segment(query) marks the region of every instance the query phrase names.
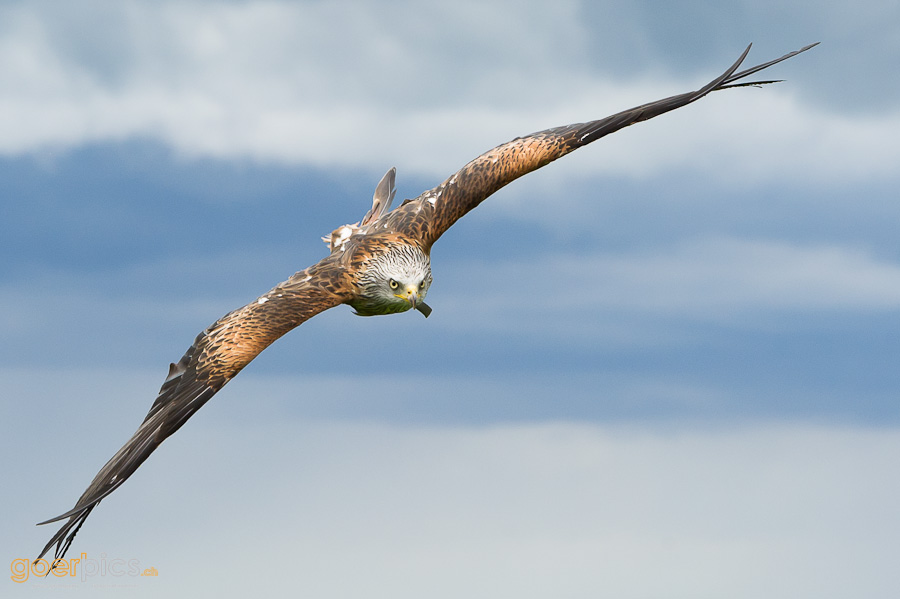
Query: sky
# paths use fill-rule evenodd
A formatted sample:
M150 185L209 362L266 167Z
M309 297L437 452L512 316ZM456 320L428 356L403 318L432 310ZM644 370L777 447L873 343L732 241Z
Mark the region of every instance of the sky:
M3 596L193 597L288 593L319 597L886 597L899 591L900 468L900 322L900 202L900 79L893 75L900 55L896 2L694 2L478 2L90 1L75 3L28 1L0 3L0 394L1 556L12 565ZM84 565L76 575L14 581L17 563L35 556L56 528L33 525L69 509L97 471L140 424L168 370L204 327L327 254L319 237L364 215L381 175L396 166L398 199L415 197L498 143L545 128L595 119L635 105L698 88L721 72L752 42L751 65L819 41L821 45L766 72L780 84L718 92L687 107L616 133L506 187L456 224L432 249L431 318L415 313L359 319L344 305L315 317L265 351L92 513L68 553Z

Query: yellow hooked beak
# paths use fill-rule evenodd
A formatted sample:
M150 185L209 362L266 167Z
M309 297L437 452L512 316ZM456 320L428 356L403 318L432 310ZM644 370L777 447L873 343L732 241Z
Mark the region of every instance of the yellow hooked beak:
M418 291L417 287L411 285L406 288L406 294L395 294L396 297L407 300L410 304L411 308L419 311L427 318L433 310L424 302L419 300Z

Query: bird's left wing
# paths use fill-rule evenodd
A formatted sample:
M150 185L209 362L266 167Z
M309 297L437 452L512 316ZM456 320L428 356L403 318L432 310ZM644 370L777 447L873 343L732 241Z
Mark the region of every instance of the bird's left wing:
M642 105L599 120L549 129L516 139L492 149L469 163L437 187L424 193L414 200L421 206L427 202L433 207L425 218L409 216L402 222L403 213L399 213L396 218L406 233L420 240L425 248L429 248L455 222L493 193L514 180L608 134L635 123L646 120L691 103L716 90L732 87L773 83L769 81L739 83L735 82L816 46L812 44L773 60L741 71L737 71L750 50L749 46L732 66L721 75L700 89Z
M102 468L71 510L39 524L45 524L68 519L42 550L38 560L55 545L55 561L63 557L85 519L100 501L119 487L167 437L171 435L246 365L278 338L318 313L343 303L351 297L346 274L338 259L329 256L316 265L298 273L249 304L224 316L200 334L178 363L170 365L169 372L151 409L138 429L126 443Z

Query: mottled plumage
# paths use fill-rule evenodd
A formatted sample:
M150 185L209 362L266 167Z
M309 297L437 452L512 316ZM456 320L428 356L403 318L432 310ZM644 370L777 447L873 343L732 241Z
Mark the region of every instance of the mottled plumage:
M172 366L151 409L131 439L106 463L70 511L40 524L67 520L41 551L40 558L55 545L55 558L62 558L85 519L100 501L121 485L167 437L174 432L245 366L271 343L318 313L343 303L352 306L359 315L389 314L415 308L427 316L431 310L423 301L431 283L430 252L433 245L456 221L504 185L610 133L696 101L714 90L769 82L733 83L812 47L815 43L783 57L737 73L749 47L726 72L699 90L652 102L599 120L545 130L502 144L473 160L441 184L389 212L394 193L395 170L391 168L376 188L372 208L358 224L339 227L326 239L331 253L318 263L298 273L242 308L227 314L198 335L181 360Z

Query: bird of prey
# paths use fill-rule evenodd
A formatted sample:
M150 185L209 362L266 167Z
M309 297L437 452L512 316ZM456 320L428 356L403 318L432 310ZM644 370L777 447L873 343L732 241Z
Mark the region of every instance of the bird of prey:
M750 47L724 73L698 90L655 101L598 120L544 130L504 143L472 160L438 186L390 210L395 191L395 169L390 169L375 189L372 208L358 224L341 226L325 239L331 251L323 260L297 273L248 304L224 316L197 336L182 358L172 365L149 412L129 441L104 465L71 510L40 524L67 520L42 549L39 559L55 545L54 563L63 557L83 523L95 506L128 479L150 454L272 342L315 315L340 304L349 304L358 315L369 316L417 310L427 317L432 310L424 301L431 283L430 252L435 242L460 218L508 183L608 134L691 103L718 89L769 83L774 81L735 82L816 46L812 44L773 60L738 72Z

